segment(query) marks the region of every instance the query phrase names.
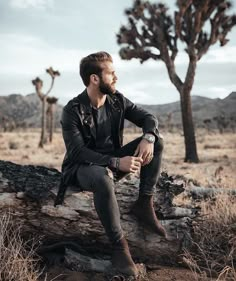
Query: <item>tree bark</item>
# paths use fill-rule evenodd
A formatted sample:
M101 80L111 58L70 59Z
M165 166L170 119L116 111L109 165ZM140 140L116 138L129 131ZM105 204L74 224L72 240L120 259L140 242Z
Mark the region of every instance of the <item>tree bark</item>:
M191 103L191 98L190 91L184 89L182 93L180 94L181 106L182 120L184 136L185 146L185 162L189 162L198 163L199 161L197 150L195 135L194 128L192 112Z
M191 91L193 86L196 68L197 62L197 58L194 51L194 46L190 45L188 49L189 61L188 67L184 83L182 88L180 92L181 107L182 117L182 121L184 134L185 144L185 162L191 162L198 163L199 161L197 151L196 141L195 136L193 118L192 114Z
M193 85L196 67L196 57L190 53L190 58L188 68L185 79L184 84L181 80L176 73L175 69L174 60L173 62L169 56L169 54L166 46L162 52L162 56L164 57L164 61L166 65L169 77L171 81L179 92L180 93L181 109L183 129L184 134L185 148L185 162L191 162L198 163L199 161L197 153L197 149L195 137L193 121L191 103L191 90Z
M45 95L44 94L41 100L42 104L42 109L41 126L41 133L39 145L40 148L43 148L44 144L47 142L46 131L46 102L47 96Z
M49 142L51 143L53 139L54 123L54 104L48 104L48 124L49 138Z
M221 194L231 196L229 197L233 197L236 196L236 189L220 188L210 188L198 186L190 186L192 187L185 191L185 194L190 197L194 200L203 200L211 198L209 199L214 199L216 196Z
M22 225L22 230L25 235L33 235L40 238L42 251L53 250L57 248L71 243L91 256L106 255L111 253L111 248L102 226L95 211L93 203L93 194L86 192L77 192L70 187L67 193L64 204L56 207L53 204L60 180L60 173L55 169L37 166L22 166L10 162L0 161L0 206L1 212L10 208L15 222ZM130 180L125 179L116 184L116 193L121 213L121 223L129 244L133 256L136 261L143 262L147 264L177 264L184 247L188 247L191 241L192 221L198 214L198 210L193 208L188 209L173 204L174 197L184 191L183 185L179 183L175 182L174 178L162 173L157 189L157 195L155 199L155 207L157 214L168 233L169 237L168 241L158 235L151 232L138 223L136 219L129 213L131 206L138 196L138 188L139 180L133 176Z

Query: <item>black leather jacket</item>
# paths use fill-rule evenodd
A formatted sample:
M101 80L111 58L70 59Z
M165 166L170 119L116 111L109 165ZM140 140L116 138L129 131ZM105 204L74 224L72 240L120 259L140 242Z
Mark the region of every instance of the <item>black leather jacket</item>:
M67 185L71 185L75 184L76 175L75 174L78 167L81 163L94 164L104 166L108 166L109 162L112 157L111 155L105 155L94 151L94 141L96 137L96 131L93 119L92 110L89 97L86 90L73 99L64 107L61 120L63 136L66 147L66 154L62 166L63 182ZM123 141L123 136L124 120L127 119L143 129L143 133L151 132L157 136L159 136L157 119L153 115L138 107L120 93L117 91L115 94L107 96L106 103L107 103L108 113L111 120L112 133L112 137L115 149L121 148Z

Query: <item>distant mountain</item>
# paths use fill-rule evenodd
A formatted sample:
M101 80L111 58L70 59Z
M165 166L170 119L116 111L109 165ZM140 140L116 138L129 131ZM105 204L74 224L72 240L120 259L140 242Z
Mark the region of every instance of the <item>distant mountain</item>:
M7 96L0 96L0 124L3 117L8 120L12 120L16 123L20 124L24 124L28 127L40 127L41 117L41 102L36 94L30 94L26 96L23 96L19 94L14 94ZM236 92L232 92L230 95L223 99L214 99L198 96L192 96L192 107L195 126L203 126L206 119L212 119L216 117L223 116L227 119L232 119L236 120ZM169 120L174 125L181 126L181 118L180 101L171 103L160 105L139 105L151 113L158 117L160 124L164 125ZM60 127L60 118L63 106L57 103L55 117L56 127Z
M8 96L0 96L0 121L3 117L9 121L13 121L17 124L20 125L24 124L28 127L40 127L41 122L41 118L42 104L39 98L36 94L31 94L24 96L17 94L12 94ZM55 121L56 127L60 126L59 122L62 109L62 105L56 105L55 116Z
M194 122L195 126L200 127L204 126L204 120L208 119L212 120L215 118L219 118L220 116L224 116L224 118L229 120L231 119L236 120L236 92L233 92L224 99L218 99L220 98L213 99L200 96L192 96L192 109ZM173 125L181 125L182 123L181 111L180 106L180 101L161 105L142 105L142 107L158 117L160 124L167 122L169 116Z

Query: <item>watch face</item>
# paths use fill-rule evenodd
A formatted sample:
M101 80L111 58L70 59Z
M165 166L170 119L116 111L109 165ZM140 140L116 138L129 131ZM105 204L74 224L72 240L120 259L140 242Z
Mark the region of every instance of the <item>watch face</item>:
M154 142L155 138L154 136L149 136L149 140L153 142Z
M155 141L155 137L152 135L148 135L148 134L144 136L145 139L152 143L156 142Z

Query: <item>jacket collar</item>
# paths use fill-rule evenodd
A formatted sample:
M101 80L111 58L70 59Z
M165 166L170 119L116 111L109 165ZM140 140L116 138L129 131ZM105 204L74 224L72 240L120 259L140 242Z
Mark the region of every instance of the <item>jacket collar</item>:
M78 95L79 107L80 113L83 115L91 114L92 112L92 110L89 97L86 89L79 95Z
M81 94L77 96L79 103L79 109L81 114L84 115L88 114L92 114L92 109L89 97L87 91L87 89L85 89ZM106 101L115 111L119 111L119 103L117 98L114 93L113 95L107 95Z
M86 88L83 92L76 97L76 103L78 104L78 108L80 112L84 126L89 128L91 134L94 139L96 139L96 130L92 114L92 109L89 97ZM122 107L121 106L119 100L116 96L116 94L112 94L114 95L107 95L106 102L108 105L109 103L109 109L112 126L112 135L113 137L114 143L118 148L117 141L117 133L116 129L119 127L120 119L120 115Z

